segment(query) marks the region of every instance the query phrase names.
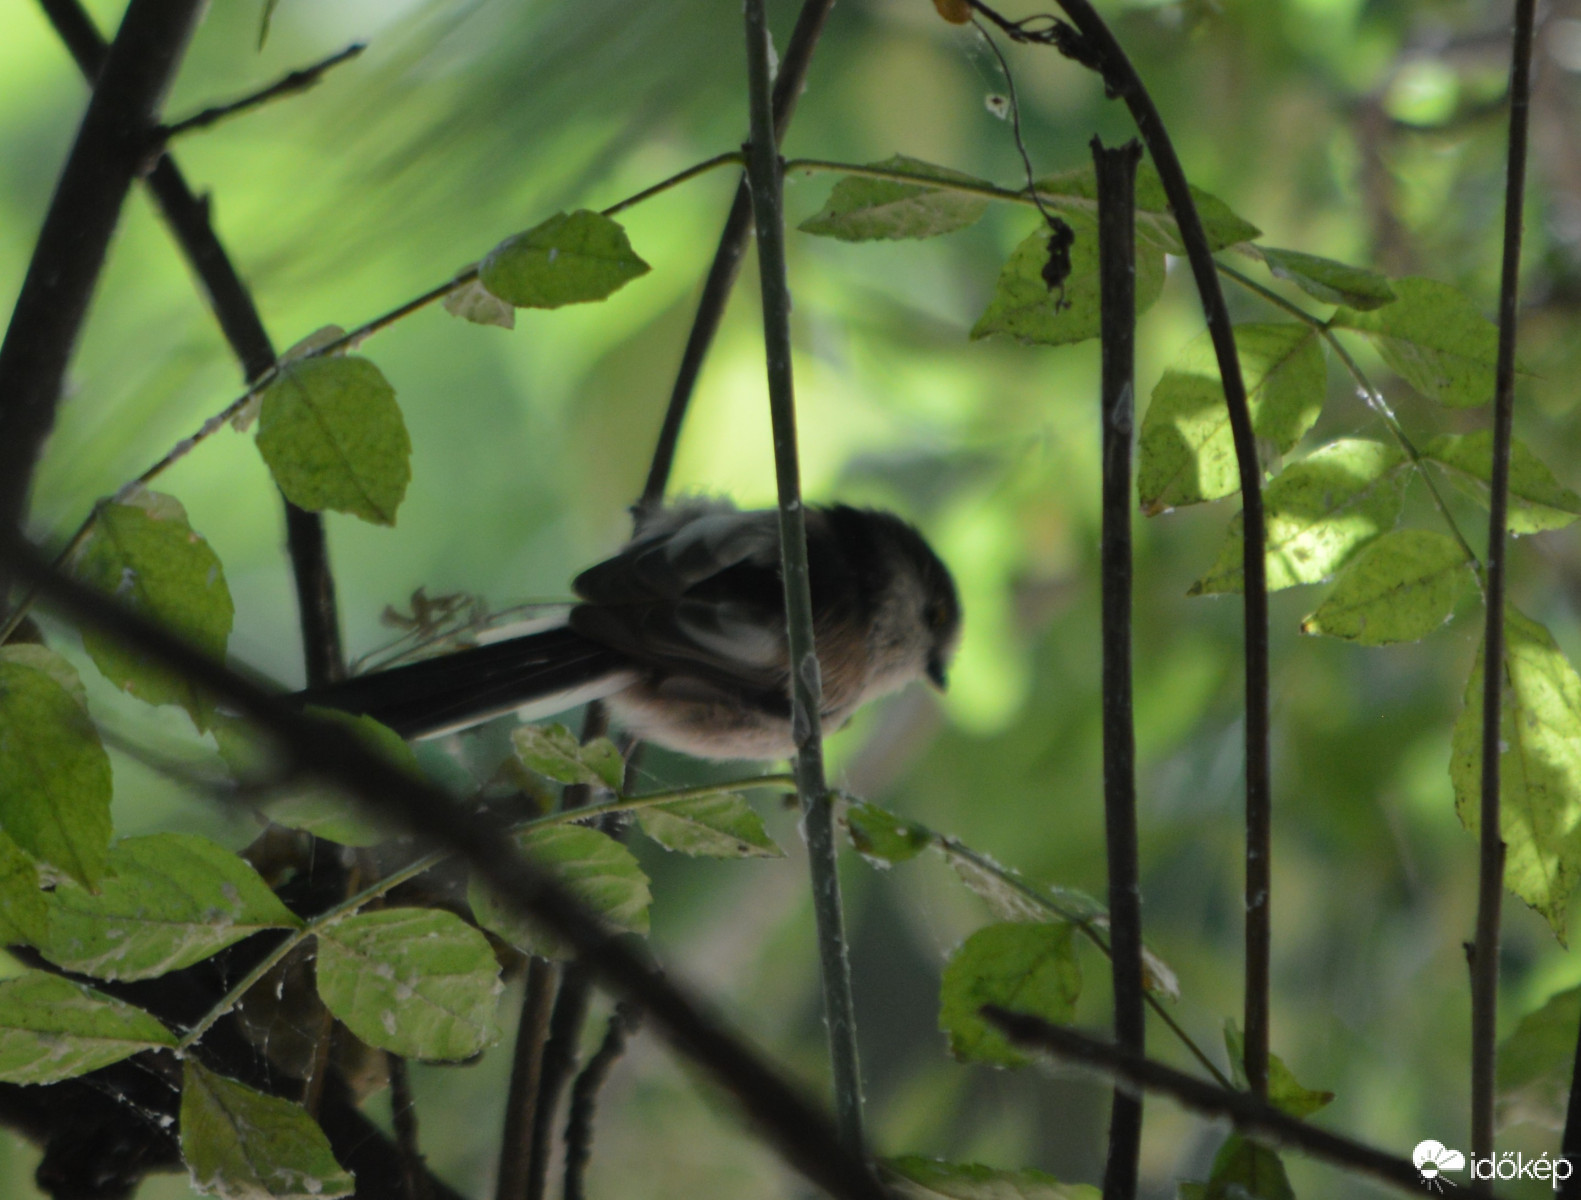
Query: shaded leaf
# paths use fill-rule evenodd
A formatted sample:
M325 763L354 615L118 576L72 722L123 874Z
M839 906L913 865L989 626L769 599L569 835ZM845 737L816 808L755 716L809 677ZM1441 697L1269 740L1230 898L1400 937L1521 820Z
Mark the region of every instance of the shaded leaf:
M109 980L146 979L189 966L261 930L299 927L302 921L288 910L246 861L200 835L166 833L122 840L111 849L107 863L111 873L96 895L76 887L58 886L49 899L49 932L40 950L48 960L70 970Z
M983 1006L992 1004L1059 1024L1071 1021L1081 986L1081 975L1072 944L1072 928L1067 924L1007 922L977 930L954 953L944 968L940 992L940 1027L948 1035L950 1052L958 1059L1008 1066L1023 1066L1031 1060L978 1014Z
M141 1009L51 973L34 970L0 982L0 1081L19 1084L51 1083L93 1071L148 1049L175 1046L177 1039L156 1018Z
M849 241L926 238L966 228L981 218L990 201L984 196L915 184L852 175L839 179L822 209L798 227L804 232ZM938 180L986 186L983 180L899 154L872 166Z
M1342 439L1319 449L1305 459L1290 465L1271 481L1264 492L1267 584L1269 591L1326 580L1368 542L1397 525L1403 506L1405 489L1410 476L1403 453L1390 445L1359 439ZM1189 589L1192 595L1238 592L1243 589L1244 518L1238 513L1231 521L1224 544L1213 567Z
M1204 333L1188 344L1154 389L1139 435L1138 491L1143 511L1151 516L1173 507L1216 499L1237 492L1240 482L1229 418L1211 339ZM1289 451L1314 423L1322 408L1326 382L1325 365L1315 332L1307 325L1292 323L1239 325L1235 329L1235 339L1255 434L1281 454Z
M566 214L561 212L529 230L505 239L480 262L479 279L489 292L515 307L552 309L568 304L601 300L651 269L634 251L620 223L585 209Z
M858 853L878 866L885 866L913 858L936 840L934 834L925 827L902 819L881 807L865 802L849 804L845 813L845 822L852 845Z
M40 879L36 864L10 837L0 832L0 945L29 944L35 945L45 938L47 923L47 904L45 895L40 889Z
M1559 484L1551 472L1519 439L1512 441L1509 477L1508 527L1513 534L1520 535L1561 528L1573 523L1581 512L1581 496ZM1492 433L1483 431L1466 435L1444 435L1434 439L1425 449L1424 456L1441 464L1468 482L1468 488L1485 508L1489 505L1488 487L1492 468Z
M59 868L85 886L94 887L104 875L112 830L110 808L112 785L110 761L80 699L80 685L69 689L59 681L71 669L60 659L46 669L8 650L0 656L0 828L24 851Z
M340 1167L322 1130L303 1107L211 1072L189 1057L184 1065L179 1123L182 1153L196 1190L228 1200L330 1200L351 1194L356 1187L352 1176Z
M334 510L348 513L375 524L393 525L410 479L411 443L392 387L371 360L355 356L326 356L284 364L278 379L263 392L256 444L279 487L294 504L311 511Z
M1561 944L1566 940L1566 905L1581 873L1581 681L1547 629L1507 605L1505 615L1505 683L1500 724L1501 830L1506 846L1505 886L1545 917ZM1456 796L1456 810L1463 825L1475 836L1480 827L1480 766L1484 649L1480 650L1466 689L1464 707L1454 726L1450 772Z
M1252 250L1263 259L1275 277L1291 281L1308 294L1326 303L1348 306L1356 311L1369 311L1394 302L1396 295L1386 276L1370 269L1352 266L1329 259L1297 251L1256 245Z
M607 787L618 794L623 783L624 763L619 750L608 738L596 738L584 745L569 729L560 724L542 725L526 724L512 732L512 743L518 759L530 770L561 783Z
M1139 162L1135 180L1136 232L1139 251L1145 245L1174 255L1184 255L1184 248L1160 178L1150 162ZM1036 186L1048 206L1068 215L1073 212L1095 217L1097 200L1096 169L1092 163L1039 180ZM1258 237L1261 231L1235 214L1221 199L1191 185L1189 189L1211 249L1217 250Z
M1270 1054L1268 1064L1268 1100L1275 1107L1298 1119L1306 1117L1328 1105L1336 1097L1333 1092L1304 1088L1277 1055ZM1232 1069L1233 1078L1237 1086L1247 1090L1249 1085L1244 1068L1244 1037L1234 1019L1225 1022L1225 1043Z
M1390 532L1376 539L1342 572L1332 590L1315 611L1302 622L1301 632L1347 639L1368 646L1420 640L1441 627L1453 613L1454 606L1472 577L1470 564L1461 545L1447 535L1433 531L1409 529Z
M769 836L760 817L740 795L723 794L694 800L679 801L638 810L637 817L645 833L664 848L694 856L730 858L745 857L783 857L783 853Z
M1493 400L1498 331L1457 288L1431 279L1410 277L1393 281L1396 302L1370 313L1342 307L1333 317L1332 324L1365 334L1392 370L1423 395L1452 407L1478 407Z
M946 858L968 888L986 902L993 913L1002 921L1092 920L1107 916L1107 908L1096 899L1078 890L1065 888L1046 888L1023 881L1018 872L1001 866L986 856L967 850L953 839L945 838L940 840L940 847Z
M476 278L444 297L443 306L451 314L476 324L500 327L511 331L515 327L514 308L491 292Z
M104 504L90 535L74 559L73 571L82 581L113 596L140 615L184 639L211 658L223 660L234 617L234 607L219 559L205 540L192 529L182 505L169 495L138 489L122 501ZM177 704L185 708L201 730L209 727L209 704L191 683L160 665L147 651L90 628L83 631L83 644L102 673L115 685L152 705Z
M304 831L337 844L359 847L376 845L394 837L394 831L348 793L323 783L305 782L263 805L263 812L277 824ZM370 716L310 706L304 712L318 719L343 727L367 748L414 778L426 778L411 746L400 735Z
M1100 1190L1090 1185L1062 1183L1053 1176L1036 1169L1005 1170L972 1163L953 1163L916 1156L905 1156L881 1161L881 1167L887 1180L898 1195L916 1200L1099 1200Z
M363 912L328 925L318 932L317 987L324 1004L362 1041L405 1057L452 1062L473 1056L499 1038L494 1016L502 990L498 962L485 937L451 912L426 908L388 908Z
M1201 1193L1202 1200L1296 1200L1282 1163L1275 1150L1232 1132L1215 1156L1209 1180Z
M1573 1070L1578 1026L1581 1022L1581 986L1554 994L1541 1008L1523 1017L1514 1032L1499 1045L1496 1070L1497 1114L1501 1128L1525 1122L1535 1123L1558 1132L1564 1127Z

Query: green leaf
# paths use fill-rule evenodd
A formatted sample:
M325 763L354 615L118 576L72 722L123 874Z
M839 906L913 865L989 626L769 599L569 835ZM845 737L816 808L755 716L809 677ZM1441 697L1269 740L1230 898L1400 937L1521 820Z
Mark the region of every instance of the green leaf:
M1352 266L1329 259L1297 251L1260 246L1250 248L1263 259L1275 277L1291 281L1306 293L1323 302L1348 306L1355 311L1369 311L1394 302L1397 297L1386 276L1370 269Z
M1082 921L1106 918L1108 909L1096 899L1078 890L1065 888L1045 888L1024 882L1015 870L1001 867L985 856L971 852L952 839L944 838L939 842L941 851L967 887L986 902L995 916L1006 922L1047 922L1052 919Z
M47 904L45 895L40 889L40 881L36 863L9 837L0 832L0 945L27 944L36 945L45 938L47 930Z
M651 269L634 251L621 224L586 209L557 214L534 228L501 241L480 263L479 278L488 291L514 307L553 309L568 304L601 300Z
M424 908L388 908L361 913L329 925L318 933L317 986L324 1004L359 1038L370 1045L411 1058L450 1061L472 1057L498 1038L495 1015L501 990L498 963L485 937L451 912Z
M1010 336L1025 344L1064 345L1096 337L1099 329L1099 287L1096 220L1086 213L1072 212L1065 215L1076 237L1070 252L1071 271L1063 288L1064 307L1057 307L1062 291L1051 291L1041 275L1048 258L1049 231L1041 225L1022 241L1002 268L991 303L971 331L973 341L992 335ZM1136 259L1136 305L1139 313L1151 306L1161 293L1164 276L1163 252L1138 244Z
M1215 1156L1209 1180L1201 1194L1203 1200L1296 1200L1282 1163L1275 1150L1232 1132Z
M624 763L618 748L608 738L598 738L584 744L563 725L527 725L519 726L511 735L517 758L530 770L561 783L607 787L618 794L623 783Z
M1398 523L1410 474L1403 454L1394 447L1362 439L1342 439L1319 449L1300 462L1293 463L1271 481L1264 493L1267 586L1270 591L1323 581L1352 558L1359 549ZM1244 516L1237 514L1231 521L1224 545L1213 567L1189 589L1191 595L1237 592L1243 589Z
M395 833L352 796L332 786L307 782L262 806L262 810L274 823L308 832L341 845L367 847L388 841ZM304 712L320 720L343 727L365 747L416 779L426 778L412 748L401 736L372 717L312 706ZM248 737L244 729L239 736Z
M1071 1021L1081 986L1081 975L1072 944L1071 925L1010 922L988 926L975 932L954 953L944 968L940 992L940 1027L948 1034L950 1051L957 1059L1020 1067L1031 1061L979 1015L981 1007L991 1004L1060 1024Z
M783 853L769 836L759 815L738 794L723 794L694 800L680 801L639 810L637 816L645 833L664 848L694 856L726 858L751 857L783 857Z
M71 669L59 658L49 667L30 665L35 658L19 657L9 649L0 656L0 825L15 843L30 854L53 865L88 887L95 887L104 874L112 829L110 813L112 782L109 758L79 697L80 687L63 686L59 679Z
M1333 1092L1309 1089L1302 1086L1278 1056L1270 1053L1268 1065L1268 1100L1275 1107L1300 1120L1329 1105L1336 1096ZM1243 1089L1248 1087L1244 1066L1244 1038L1236 1022L1232 1019L1225 1024L1225 1042L1236 1084Z
M32 970L0 982L0 1081L17 1084L46 1084L84 1074L148 1049L176 1046L177 1038L149 1013L87 987L43 971Z
M294 504L311 511L334 510L348 513L375 524L393 525L410 479L411 443L392 387L371 360L355 356L323 356L285 364L278 379L263 392L256 444L280 489Z
M1499 1045L1496 1072L1497 1112L1500 1129L1528 1121L1559 1132L1565 1123L1581 1008L1581 986L1554 994L1541 1008L1524 1016L1512 1034Z
M916 184L848 175L837 182L822 210L798 226L804 232L852 242L883 239L911 239L932 237L969 227L981 218L990 201L984 196ZM969 175L897 154L872 166L884 170L897 171L941 181L986 186L985 182Z
M1138 247L1147 246L1178 256L1185 253L1160 177L1150 162L1139 163L1135 181L1136 227ZM1046 205L1062 212L1068 218L1073 213L1092 218L1096 215L1097 192L1095 167L1090 163L1036 182L1036 186ZM1211 248L1217 250L1258 237L1261 231L1235 214L1222 200L1191 185L1189 189Z
M59 886L49 898L49 934L39 949L48 960L70 970L110 980L147 979L196 963L260 930L298 927L303 922L287 909L246 861L201 836L166 833L123 840L110 850L108 864L111 874L96 896L76 887Z
M444 308L454 315L476 324L499 327L510 330L515 328L514 308L488 290L479 280L474 279L446 295L442 303Z
M1445 624L1471 577L1471 566L1460 543L1447 535L1433 531L1408 529L1390 532L1376 539L1342 572L1333 589L1314 612L1301 623L1303 633L1343 638L1364 645L1380 645L1421 640Z
M0 645L0 662L8 662L30 667L44 672L58 683L86 710L87 706L86 690L75 668L65 659L44 645L20 642Z
M528 832L517 839L524 853L610 928L611 933L626 932L647 934L651 899L648 879L627 847L600 831L579 825L555 825ZM469 889L469 901L480 924L524 951L549 958L568 958L573 951L547 931L522 919L495 898L491 891L475 877Z
M910 1200L1098 1200L1101 1194L1099 1189L1090 1185L1062 1183L1053 1176L1036 1169L1005 1170L972 1163L953 1163L916 1156L905 1156L881 1161L881 1168L895 1193Z
M1501 831L1506 847L1505 886L1546 918L1561 944L1566 940L1566 905L1581 873L1581 681L1546 628L1507 606L1505 617L1505 685L1500 723ZM1466 689L1464 707L1454 727L1450 770L1460 822L1475 836L1480 826L1481 729L1484 650L1480 650Z
M196 1190L228 1200L332 1200L355 1191L354 1177L340 1167L322 1130L302 1106L263 1093L212 1072L190 1058L185 1061L179 1122L182 1153Z
M1479 407L1493 399L1498 331L1457 288L1428 278L1410 277L1394 281L1397 302L1370 313L1342 307L1331 320L1335 326L1353 329L1366 335L1392 370L1423 395L1451 407Z
M857 802L847 806L845 822L852 845L863 857L878 866L886 866L911 859L936 841L932 831L921 825L906 821L878 806L865 802Z
M1551 472L1524 443L1514 439L1511 446L1509 481L1508 528L1516 536L1567 527L1581 514L1581 496L1559 484ZM1484 431L1465 435L1444 435L1434 439L1425 449L1424 456L1439 463L1468 483L1468 488L1485 508L1489 505L1488 485L1491 479L1492 457L1492 433Z
M194 532L180 503L168 495L138 489L123 501L104 505L86 542L74 559L74 571L82 581L112 595L140 615L178 635L211 658L223 660L234 617L234 607L219 559L204 539ZM90 628L83 633L83 644L102 673L115 685L152 705L177 704L186 709L200 729L208 729L210 704L191 683L166 669L142 650Z
M1237 492L1240 482L1229 418L1211 339L1205 333L1190 341L1154 389L1139 435L1138 491L1143 511L1152 516L1173 507L1216 499ZM1281 454L1288 452L1313 424L1322 409L1326 382L1325 365L1315 331L1302 323L1245 324L1235 327L1235 339L1255 434Z

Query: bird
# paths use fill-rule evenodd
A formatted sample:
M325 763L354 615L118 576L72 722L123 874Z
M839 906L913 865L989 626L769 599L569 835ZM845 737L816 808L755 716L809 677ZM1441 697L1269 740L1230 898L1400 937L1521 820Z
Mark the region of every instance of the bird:
M449 734L514 710L531 720L602 698L619 725L641 740L707 760L776 759L794 756L789 659L777 510L741 510L720 498L692 498L640 515L632 538L618 553L580 573L572 584L579 601L545 628L299 692L300 702L370 716L409 740ZM921 679L943 691L961 633L962 609L952 574L914 526L890 512L838 504L805 509L814 638L822 685L822 727L838 730L862 704Z

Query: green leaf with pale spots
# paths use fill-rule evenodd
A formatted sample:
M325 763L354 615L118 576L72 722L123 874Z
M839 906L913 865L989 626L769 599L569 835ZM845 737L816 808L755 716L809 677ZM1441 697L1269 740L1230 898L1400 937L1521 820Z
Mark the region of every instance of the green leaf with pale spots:
M623 783L624 762L619 750L608 738L596 738L584 744L566 727L559 724L542 725L526 724L512 732L512 743L519 761L530 770L560 783L607 787L618 793Z
M287 1100L265 1094L210 1071L190 1057L184 1063L179 1122L182 1155L197 1191L227 1200L334 1200L355 1191L355 1179L336 1162L327 1137L305 1109Z
M1501 833L1506 844L1505 886L1545 917L1560 942L1565 943L1567 904L1581 874L1581 681L1547 629L1507 605L1504 626L1506 680L1500 724ZM1460 821L1475 836L1479 830L1484 647L1479 653L1466 688L1464 706L1454 726L1450 769Z
M1009 922L988 926L975 932L954 953L944 968L940 992L940 1028L948 1035L950 1051L957 1059L1017 1067L1033 1061L982 1018L979 1010L990 1003L1014 1012L1037 1016L1057 1025L1071 1021L1081 989L1081 975L1072 944L1072 927L1067 924Z
M349 513L375 524L393 525L410 479L411 443L392 387L371 360L355 356L324 356L282 364L279 377L263 392L257 439L258 448L282 492L297 506L312 511L332 510Z
M1392 370L1423 395L1451 407L1478 407L1493 400L1498 331L1457 288L1431 279L1410 277L1393 281L1397 301L1370 313L1342 307L1332 319L1333 326L1355 330L1366 335Z
M1438 629L1451 617L1456 603L1472 580L1471 565L1460 543L1447 535L1429 530L1398 530L1379 537L1343 570L1332 590L1315 611L1302 622L1301 632L1350 640L1363 645L1380 645L1421 640Z
M932 831L920 825L906 821L878 806L863 801L848 805L845 815L845 822L852 845L862 856L877 865L884 866L904 861L916 856L937 840Z
M1205 332L1187 345L1154 390L1139 433L1137 486L1143 512L1152 516L1175 507L1217 499L1238 491L1240 479L1228 412L1211 340ZM1322 410L1327 373L1315 330L1301 323L1236 325L1234 335L1255 434L1278 454L1287 453L1311 427Z
M1325 446L1283 470L1264 490L1267 586L1270 591L1326 580L1372 540L1395 527L1401 514L1410 471L1404 454L1390 445L1359 439L1343 439ZM1243 589L1244 519L1239 513L1231 521L1224 544L1213 567L1189 589L1192 595L1238 592Z
M851 175L839 179L821 211L800 224L800 231L852 242L885 239L916 239L932 237L968 227L980 219L990 202L986 196L925 185L922 179L985 186L984 180L898 154L872 166L918 177L919 182L913 183Z
M1370 269L1352 266L1329 259L1297 251L1261 246L1247 248L1256 256L1262 258L1275 277L1293 282L1306 293L1323 302L1347 306L1358 311L1370 311L1394 302L1397 297L1386 276Z
M881 1168L894 1193L909 1200L1099 1200L1100 1190L1092 1185L1064 1183L1043 1171L1031 1168L1008 1170L972 1163L954 1163L914 1156L881 1160Z
M404 1056L423 1060L452 1061L470 1058L498 1039L496 1012L502 988L498 963L485 937L452 913L428 908L388 908L361 913L330 924L318 932L317 987L324 1003L362 1042Z
M1508 501L1508 527L1511 533L1520 535L1562 528L1574 522L1581 513L1581 496L1559 484L1551 472L1524 443L1516 439L1511 444ZM1488 507L1492 462L1492 434L1488 430L1466 435L1443 435L1431 441L1422 454L1449 470L1484 507Z
M287 909L246 861L199 835L165 833L123 840L111 849L108 860L110 874L96 894L63 884L49 898L49 930L39 951L50 961L66 969L109 980L143 980L194 964L261 930L299 927L302 921Z
M623 227L612 219L584 209L568 214L560 213L529 230L506 239L488 253L479 266L479 279L489 292L515 307L551 309L569 304L602 300L651 268L635 253Z
M628 848L598 830L576 825L553 825L521 834L517 840L524 853L606 925L611 932L648 933L651 898L649 880ZM569 958L573 950L548 931L519 917L516 912L498 901L489 888L474 877L469 889L469 900L479 924L524 951L550 958Z
M724 794L697 799L677 801L638 810L637 817L645 833L664 848L693 856L725 858L754 857L783 857L783 853L769 836L760 817L739 794Z
M95 887L105 874L112 827L110 812L112 780L110 760L80 698L81 685L65 661L38 647L0 647L0 827L20 849L54 866L87 887Z
M177 1038L152 1015L127 1003L51 973L34 970L0 982L0 1081L17 1084L45 1084L85 1074L149 1049L175 1046Z
M235 611L220 561L206 541L192 529L182 505L172 497L138 488L122 500L104 505L86 541L72 562L74 573L84 582L111 595L138 614L177 635L211 658L223 660ZM115 685L152 705L177 704L184 707L201 730L210 727L210 703L190 682L161 665L145 650L89 628L83 632L83 644L102 673Z

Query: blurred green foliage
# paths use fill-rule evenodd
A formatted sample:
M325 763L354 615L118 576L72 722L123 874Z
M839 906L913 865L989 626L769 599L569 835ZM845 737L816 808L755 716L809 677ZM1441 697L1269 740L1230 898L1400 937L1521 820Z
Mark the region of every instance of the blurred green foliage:
M903 695L831 743L834 780L1044 881L1104 893L1097 667L1097 347L1038 349L967 339L1007 254L1036 224L1029 210L996 205L976 227L934 242L851 245L793 234L791 266L805 485L810 496L893 506L917 519L960 578L968 629L947 704ZM695 0L282 2L259 52L260 1L214 5L166 110L178 117L366 37L372 48L314 89L182 141L177 158L203 191L280 350L329 322L351 326L446 279L504 238L561 210L601 207L740 141L746 126L739 6ZM1452 814L1448 745L1480 630L1463 616L1422 644L1371 650L1297 634L1313 600L1295 588L1273 597L1275 742L1274 1049L1306 1085L1337 1093L1320 1121L1402 1151L1425 1137L1465 1145L1469 1006L1461 943L1472 935L1476 848ZM1137 0L1103 5L1156 97L1192 179L1265 231L1267 243L1455 284L1491 313L1497 278L1508 6L1488 0ZM355 655L394 637L377 615L415 590L482 593L497 604L563 594L571 573L621 540L734 178L722 170L621 217L651 272L602 304L520 314L510 334L427 309L363 346L396 389L413 444L412 483L393 529L328 516L347 643ZM1240 603L1185 595L1212 562L1235 504L1226 502L1137 522L1136 649L1145 935L1181 978L1177 1018L1204 1047L1240 1005ZM1099 1179L1108 1089L1088 1078L951 1063L937 1028L937 982L947 952L990 917L932 855L881 873L847 856L857 1002L875 1141L883 1149ZM32 532L62 540L87 511L237 395L240 373L146 198L133 196L34 493ZM1008 128L983 103L1005 86L975 34L940 23L927 0L846 0L833 10L786 153L864 163L901 153L1015 187L1023 180ZM654 884L653 939L663 959L811 1082L825 1071L802 861L700 862L637 846ZM1558 0L1547 15L1534 113L1518 431L1567 485L1581 479L1578 403L1581 209L1581 3ZM604 1095L591 1181L594 1194L771 1196L795 1192L781 1167L651 1039L640 1039ZM236 606L232 657L293 687L301 662L278 500L250 439L224 431L162 479L222 561ZM35 5L0 8L0 288L13 295L85 98L84 86ZM752 268L747 268L689 419L674 486L768 502L773 480ZM192 768L214 757L177 709L150 710L114 691L63 634L114 748L116 831L197 830L239 847L253 829L118 747L137 740ZM1084 165L1094 132L1113 144L1131 131L1094 76L1050 53L1011 48L1032 161L1040 175ZM436 1169L477 1195L491 1173L507 1062L498 1052L471 1069L416 1071L425 1150ZM1518 544L1511 596L1576 659L1581 561L1572 531ZM1503 1027L1581 977L1534 913L1508 906ZM1208 1173L1222 1133L1157 1101L1149 1104L1142 1173L1150 1197ZM1174 269L1140 329L1139 390L1145 395L1201 322L1185 272ZM1414 436L1481 430L1485 411L1447 413L1416 398L1373 356L1362 360ZM1309 441L1382 434L1365 406L1331 370L1329 402ZM0 1187L24 1197L37 1153L0 1135ZM1087 950L1078 1021L1106 1026L1106 971ZM1296 1194L1375 1193L1292 1157ZM811 175L787 180L791 225L819 210L831 181ZM1508 1132L1504 1149L1555 1150L1555 1134L1530 1124ZM696 776L693 764L653 755L645 784ZM1267 305L1231 289L1238 319L1268 319ZM1155 1024L1152 1050L1181 1065L1187 1055ZM773 815L775 840L799 847L792 814ZM770 5L782 46L796 5ZM1466 529L1482 530L1481 509L1454 499ZM186 1196L185 1180L165 1179L144 1195ZM120 6L94 3L102 29Z

